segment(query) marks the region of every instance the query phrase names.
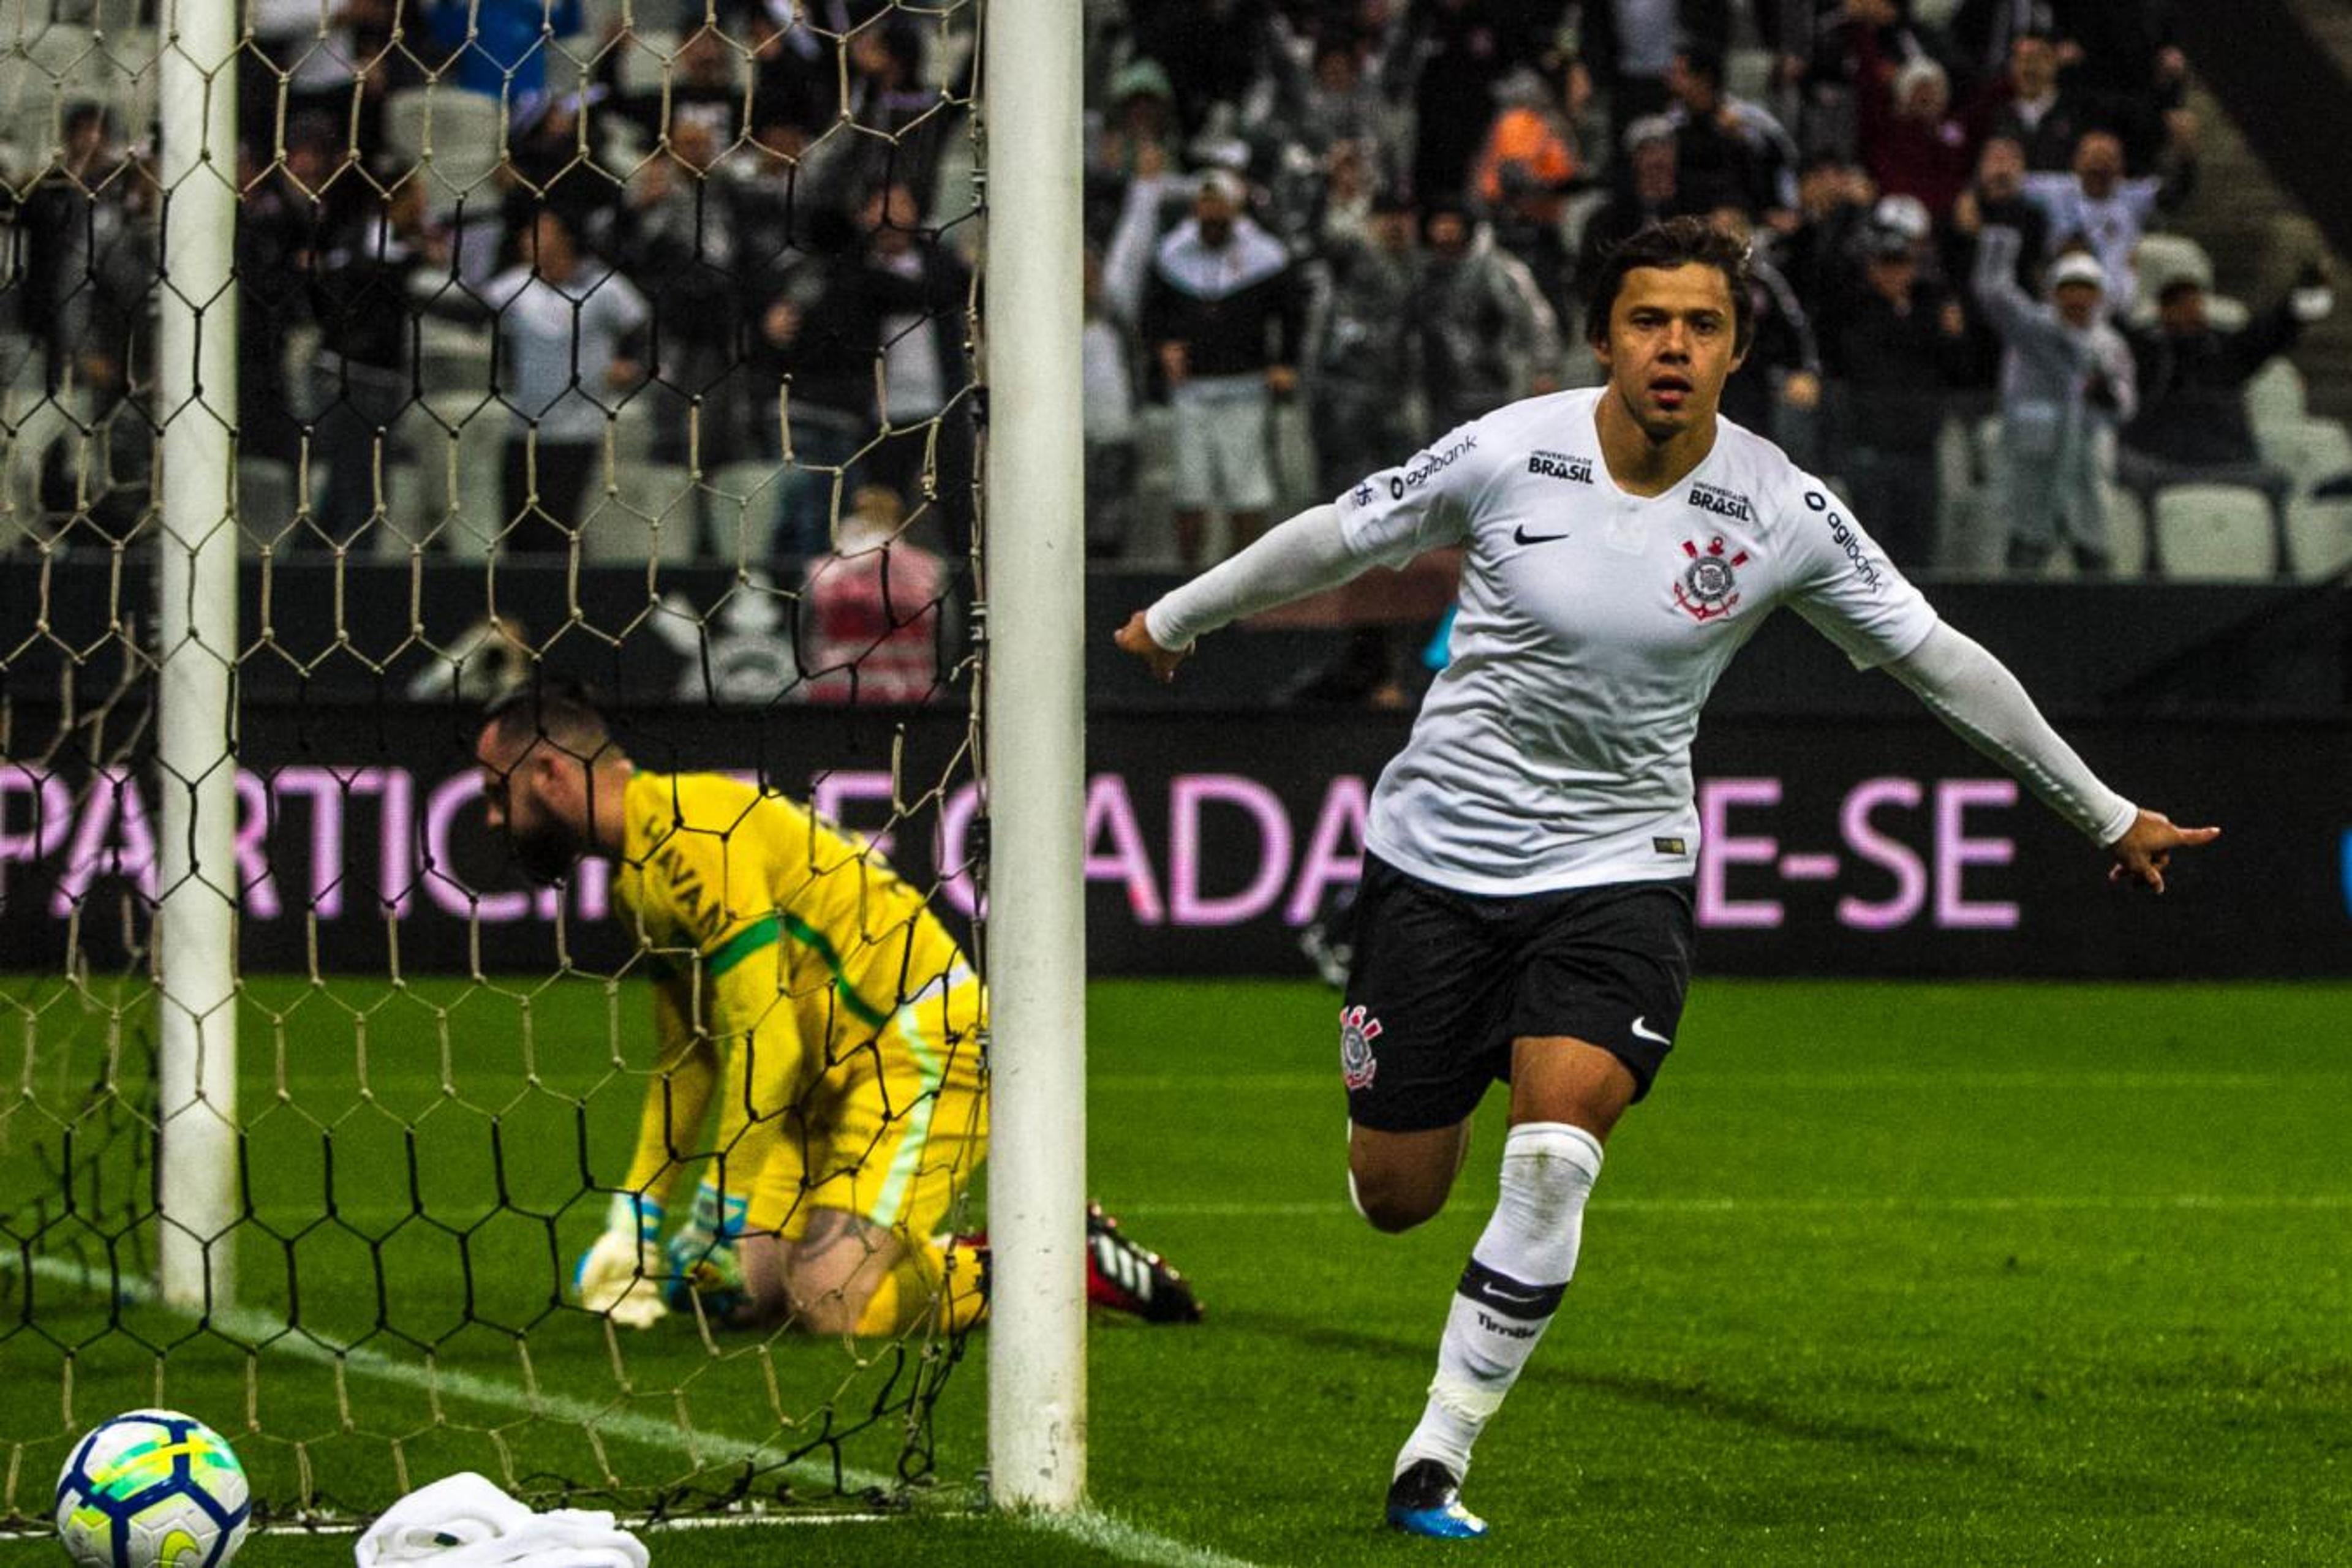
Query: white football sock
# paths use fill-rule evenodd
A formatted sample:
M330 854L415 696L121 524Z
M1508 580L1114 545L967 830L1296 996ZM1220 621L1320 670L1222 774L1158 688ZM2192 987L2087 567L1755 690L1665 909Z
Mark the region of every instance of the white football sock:
M1466 1473L1472 1447L1544 1332L1576 1266L1584 1206L1601 1166L1602 1146L1590 1133L1563 1122L1535 1122L1513 1127L1506 1142L1496 1209L1475 1247L1452 1303L1424 1414L1398 1457L1396 1474L1425 1458L1438 1459L1458 1479Z

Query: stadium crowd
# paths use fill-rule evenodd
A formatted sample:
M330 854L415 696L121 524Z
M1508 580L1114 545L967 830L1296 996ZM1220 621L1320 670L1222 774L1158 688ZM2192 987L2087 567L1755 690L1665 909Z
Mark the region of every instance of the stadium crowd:
M1654 217L1693 213L1753 242L1759 334L1725 410L1838 480L1904 566L2109 567L2102 474L2143 496L2213 474L2285 502L2235 403L2244 380L2326 304L2312 286L2238 331L2214 325L2196 254L2149 285L2139 243L2193 185L2198 139L2164 0L1094 0L1087 9L1086 433L1089 553L1106 561L1164 555L1144 514L1163 507L1182 564L1244 543L1281 508L1326 496L1514 396L1597 379L1580 330L1583 287L1608 247ZM484 549L562 552L630 499L629 473L718 476L657 513L690 551L761 565L822 555L861 487L892 491L919 539L952 556L969 545L974 423L969 15L903 12L866 0L734 0L606 16L584 0L342 0L322 35L313 5L261 4L241 64L240 458L310 478L281 550L430 531L429 519L475 502L431 490L454 431L492 432L499 493ZM90 101L63 115L62 155L15 185L7 300L27 368L49 388L79 387L129 526L152 419L158 195L118 111ZM1979 561L1952 538L1940 447L1994 479L2000 541ZM58 443L43 491L72 490L70 443ZM404 506L426 524L374 526Z

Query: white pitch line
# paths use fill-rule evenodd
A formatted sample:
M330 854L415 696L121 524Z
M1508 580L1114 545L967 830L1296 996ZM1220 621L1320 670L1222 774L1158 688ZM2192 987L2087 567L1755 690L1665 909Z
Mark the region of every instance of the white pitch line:
M554 1418L680 1454L700 1467L708 1447L722 1450L730 1458L753 1458L772 1446L769 1440L754 1442L714 1432L698 1433L622 1410L608 1409L558 1394L532 1392L505 1382L460 1371L428 1368L400 1361L364 1347L329 1347L257 1310L232 1308L214 1312L210 1320L232 1334L304 1361L330 1363L340 1361L349 1372L372 1380L423 1389L541 1418ZM1072 1537L1146 1568L1257 1568L1253 1564L1088 1510L1071 1514L1016 1513L1007 1516L1024 1528ZM148 1282L126 1277L108 1278L62 1260L37 1256L30 1262L34 1275L91 1289L111 1289L121 1297L144 1304L159 1304ZM840 1479L854 1489L887 1487L889 1479L877 1473L845 1468ZM0 1272L20 1267L16 1254L0 1251ZM832 1466L805 1458L790 1468L817 1468L829 1477Z
M1099 1511L1091 1510L1066 1515L1038 1514L1023 1516L1023 1522L1043 1532L1059 1535L1133 1562L1152 1563L1158 1568L1257 1568L1254 1563L1208 1549L1188 1545Z
M1922 1213L2258 1211L2330 1212L2352 1209L2352 1194L2090 1194L2042 1196L1902 1196L1796 1197L1716 1196L1593 1198L1589 1212L1640 1214L1783 1213ZM1117 1206L1123 1216L1151 1218L1342 1218L1360 1224L1352 1208L1342 1201L1125 1202Z

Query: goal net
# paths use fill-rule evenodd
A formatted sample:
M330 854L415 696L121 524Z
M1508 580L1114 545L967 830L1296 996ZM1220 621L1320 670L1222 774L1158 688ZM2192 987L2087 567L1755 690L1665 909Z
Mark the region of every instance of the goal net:
M634 1516L970 1497L984 1416L945 1308L851 1334L814 1333L797 1297L779 1326L732 1328L691 1291L642 1329L582 1305L574 1264L607 1227L649 1109L682 1102L664 1043L750 1053L714 1019L717 952L656 933L620 883L659 867L588 859L558 886L532 886L488 817L475 752L485 702L507 689L592 693L639 773L731 774L848 834L861 898L898 878L978 963L977 290L980 222L974 0L0 0L0 163L9 242L0 294L0 1528L41 1528L58 1467L79 1434L118 1411L157 1404L194 1413L237 1446L267 1521L350 1521L452 1470L478 1469L531 1503L615 1507ZM948 1192L941 1230L978 1226L972 1142L940 1137L938 1064L860 1075L944 977L910 962L880 982L879 931L826 929L734 889L730 914L783 919L774 1007L799 1020L789 1098L737 1107L798 1162L785 1224L849 1208L908 1247L907 1188ZM726 1106L667 1131L670 1229L717 1171ZM677 820L679 833L773 832L748 805L740 823Z

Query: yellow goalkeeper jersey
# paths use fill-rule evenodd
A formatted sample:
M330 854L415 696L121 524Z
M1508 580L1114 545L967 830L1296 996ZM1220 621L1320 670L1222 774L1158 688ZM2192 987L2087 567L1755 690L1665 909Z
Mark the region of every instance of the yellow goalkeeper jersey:
M614 895L646 946L677 973L698 968L705 984L719 981L751 954L772 944L782 947L782 979L805 1038L823 1042L839 1029L865 1035L889 1020L903 1002L963 965L961 951L919 892L898 876L877 852L801 804L721 774L635 773L624 796L625 836Z
M625 844L614 887L621 915L656 962L656 1012L661 1047L626 1187L659 1198L682 1163L697 1156L704 1112L720 1084L716 1146L725 1189L743 1192L765 1163L783 1123L828 1069L855 1055L920 1093L936 1089L940 1068L908 1043L920 1033L896 1026L905 1014L973 981L956 942L916 890L875 850L803 805L720 774L636 773L625 788Z

